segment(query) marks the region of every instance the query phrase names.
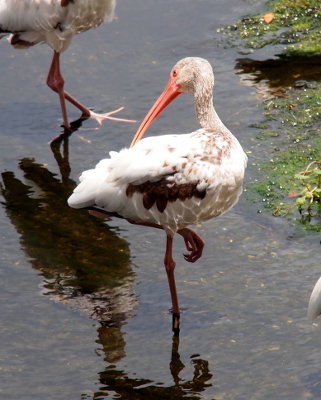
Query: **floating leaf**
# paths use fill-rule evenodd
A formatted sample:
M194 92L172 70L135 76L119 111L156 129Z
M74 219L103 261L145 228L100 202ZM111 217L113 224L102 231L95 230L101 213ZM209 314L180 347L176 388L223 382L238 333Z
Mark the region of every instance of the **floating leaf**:
M275 17L274 13L270 12L268 14L267 12L264 16L264 20L266 24L270 24L274 19Z

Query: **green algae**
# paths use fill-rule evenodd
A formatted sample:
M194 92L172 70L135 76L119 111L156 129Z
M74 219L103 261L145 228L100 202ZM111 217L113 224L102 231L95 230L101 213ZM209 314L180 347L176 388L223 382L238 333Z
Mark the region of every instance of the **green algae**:
M227 44L231 46L238 46L241 53L248 53L247 49L259 49L269 45L280 45L283 47L282 56L307 56L321 54L321 9L319 0L280 0L276 1L271 1L266 3L266 13L273 13L274 17L273 21L269 24L265 22L264 17L265 13L245 17L234 25L219 29L227 38Z
M264 114L268 119L279 120L282 125L289 126L300 129L299 130L295 129L288 132L295 133L296 140L301 140L302 134L302 129L311 127L318 121L321 116L321 86L316 84L315 88L305 88L301 90L294 88L289 89L286 93L286 96L269 100L264 103Z
M246 184L246 199L259 204L259 211L268 209L275 215L293 215L293 221L303 223L303 229L321 231L321 208L320 204L321 188L320 167L321 153L321 131L320 127L321 115L321 83L315 83L311 86L307 85L289 88L285 93L284 97L275 97L264 102L264 114L266 119L256 138L257 141L261 141L265 147L271 149L270 159L258 159L253 164L259 173L263 175L261 179Z
M320 72L321 56L321 6L319 0L274 0L266 3L260 14L246 16L234 25L219 30L225 38L223 42L225 47L237 47L240 54L249 54L268 45L275 54L276 58L266 60L238 59L235 67L242 80L248 82L257 89L258 98L263 98L262 107L263 121L249 126L254 129L253 148L250 158L250 168L257 174L257 178L245 185L245 198L258 204L258 211L268 210L275 215L286 215L290 222L300 222L303 229L321 231L321 176L320 172L321 150L320 119L321 115L321 76ZM268 12L271 21L265 21Z

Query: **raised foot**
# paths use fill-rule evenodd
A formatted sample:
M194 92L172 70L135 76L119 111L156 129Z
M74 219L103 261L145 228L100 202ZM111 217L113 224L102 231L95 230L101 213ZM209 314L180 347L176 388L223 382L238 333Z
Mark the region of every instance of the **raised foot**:
M134 120L121 119L119 118L112 117L110 116L124 109L124 107L122 107L118 109L110 112L109 113L99 114L92 111L90 111L90 117L96 119L99 124L102 125L102 121L103 121L106 119L117 121L126 122L138 122Z
M195 232L189 228L185 228L178 231L178 232L184 239L185 244L186 248L190 253L183 254L185 260L192 263L196 262L202 255L205 243L203 239Z

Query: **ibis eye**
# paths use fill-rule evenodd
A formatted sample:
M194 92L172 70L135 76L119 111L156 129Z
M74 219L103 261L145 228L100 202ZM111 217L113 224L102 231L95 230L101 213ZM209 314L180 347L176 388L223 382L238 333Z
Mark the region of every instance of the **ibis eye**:
M172 73L173 77L176 77L178 73L179 72L175 69L175 71L174 69Z

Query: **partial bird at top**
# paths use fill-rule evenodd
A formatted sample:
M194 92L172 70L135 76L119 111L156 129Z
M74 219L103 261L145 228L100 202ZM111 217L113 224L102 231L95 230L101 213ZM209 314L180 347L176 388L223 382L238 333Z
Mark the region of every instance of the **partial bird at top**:
M321 313L321 276L316 283L311 294L308 307L308 320L311 321L317 318Z
M113 19L116 0L2 0L0 3L0 38L10 34L9 41L16 48L21 49L25 49L41 42L46 42L54 51L52 62L48 74L46 83L53 90L59 94L64 126L68 129L70 127L65 100L67 100L75 106L87 117L94 117L100 124L104 119L108 119L129 122L136 122L112 117L111 115L121 110L123 108L104 114L98 114L91 111L66 92L64 90L64 79L60 71L60 54L68 48L74 35L98 26L104 21L110 21Z
M167 86L145 118L135 136L131 148L116 152L110 152L110 158L101 160L96 168L83 172L79 177L81 183L75 189L68 202L72 208L89 208L92 214L98 216L112 216L124 218L134 224L163 229L168 237L164 262L171 294L173 311L173 331L179 333L179 323L180 311L178 303L174 273L175 263L172 256L172 248L173 236L177 233L183 237L188 254L184 255L185 260L193 263L201 257L204 245L202 238L187 226L205 221L223 214L237 202L242 190L242 186L247 157L237 139L224 125L218 116L213 105L213 94L214 76L210 63L202 58L190 57L178 62L171 71ZM140 140L150 125L167 106L178 96L186 91L193 95L196 114L200 129L189 134L178 135L174 134L146 138Z

